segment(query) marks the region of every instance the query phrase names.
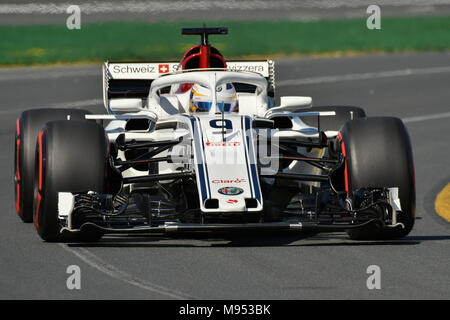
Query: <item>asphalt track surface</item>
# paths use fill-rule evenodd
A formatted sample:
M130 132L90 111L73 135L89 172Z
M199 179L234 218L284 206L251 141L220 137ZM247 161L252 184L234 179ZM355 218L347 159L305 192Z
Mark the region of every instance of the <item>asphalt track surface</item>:
M417 222L410 236L400 240L378 242L349 240L344 233L310 235L298 234L228 235L224 238L185 236L172 237L127 237L109 236L94 244L55 244L42 242L31 224L23 224L15 213L13 185L13 146L15 118L25 109L49 106L86 107L96 112L104 112L101 104L101 79L100 66L0 69L0 141L3 151L0 155L0 201L2 208L0 216L0 299L7 299L237 299L450 299L450 226L434 212L435 195L450 181L448 132L450 120L450 53L414 53L416 54L374 55L342 58L292 59L277 61L277 95L311 95L316 105L362 105L370 115L386 115L400 117L405 120L412 140L416 173L417 197ZM81 290L67 290L67 268L72 264L81 268ZM381 268L381 290L368 290L366 284L370 264Z

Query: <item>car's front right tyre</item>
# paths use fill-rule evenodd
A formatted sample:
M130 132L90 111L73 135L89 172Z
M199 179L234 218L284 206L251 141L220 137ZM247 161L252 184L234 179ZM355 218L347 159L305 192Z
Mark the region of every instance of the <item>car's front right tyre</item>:
M108 143L104 128L95 122L72 120L50 121L39 133L36 145L36 161L34 185L34 202L33 219L37 232L43 240L52 242L57 241L91 241L100 239L101 234L82 234L64 235L60 232L62 227L58 214L58 192L83 192L92 191L105 194L106 186L106 178L108 155Z

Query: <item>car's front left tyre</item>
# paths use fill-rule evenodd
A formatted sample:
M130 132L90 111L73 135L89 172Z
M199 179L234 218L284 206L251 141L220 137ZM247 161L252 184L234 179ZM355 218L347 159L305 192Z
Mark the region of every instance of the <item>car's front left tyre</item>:
M397 213L396 222L402 224L395 227L382 227L370 225L359 229L352 229L348 230L349 237L356 240L375 239L393 239L407 236L413 228L415 220L415 189L413 155L409 135L406 127L400 119L392 117L370 117L346 122L340 131L341 137L341 150L345 157L345 177L348 193L363 189L398 188L398 192L401 208Z

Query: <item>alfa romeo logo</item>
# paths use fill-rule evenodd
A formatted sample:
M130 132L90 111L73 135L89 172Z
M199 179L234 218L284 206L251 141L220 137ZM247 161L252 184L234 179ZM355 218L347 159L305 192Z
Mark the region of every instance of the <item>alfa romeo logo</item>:
M232 196L241 194L245 191L243 189L236 187L224 187L220 189L219 188L218 192L223 195L232 195Z

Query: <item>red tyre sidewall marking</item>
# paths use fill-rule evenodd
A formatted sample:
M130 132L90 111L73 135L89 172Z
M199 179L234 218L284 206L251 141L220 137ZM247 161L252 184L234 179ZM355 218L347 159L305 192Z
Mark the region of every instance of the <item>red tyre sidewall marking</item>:
M16 161L16 165L17 181L19 182L21 180L20 175L19 159L20 153L20 145L21 141L19 137L16 140L16 149L17 147L16 156L17 160Z
M38 138L39 152L39 185L37 197L36 213L35 218L35 227L38 231L39 227L39 216L40 206L42 198L41 194L42 188L42 179L43 167L43 163L42 158L43 160L42 147L42 138L44 131L40 131Z
M347 193L347 197L349 197L350 196L349 187L348 171L347 160L347 156L346 154L344 141L343 141L341 133L339 131L338 136L338 138L341 145L341 150L344 157L344 171L345 185L345 189Z
M39 135L39 172L39 191L43 190L42 189L42 174L43 170L42 161L43 157L42 152L42 138L44 131L41 131Z
M19 117L16 121L16 178L16 182L15 180L16 186L16 211L19 216L23 215L22 209L20 201L20 167L19 165L20 161L19 157L20 155L20 141L21 143L20 136L20 121Z
M21 216L22 216L22 212L20 204L20 186L17 182L16 191L16 195L17 193L16 200L16 212Z
M39 213L41 200L41 196L39 192L38 191L37 200L36 214L35 223L35 227L37 231L39 228Z
M23 215L20 201L20 182L19 163L19 153L20 143L20 139L17 139L16 142L16 149L17 147L16 156L17 160L16 169L16 212L21 216Z

